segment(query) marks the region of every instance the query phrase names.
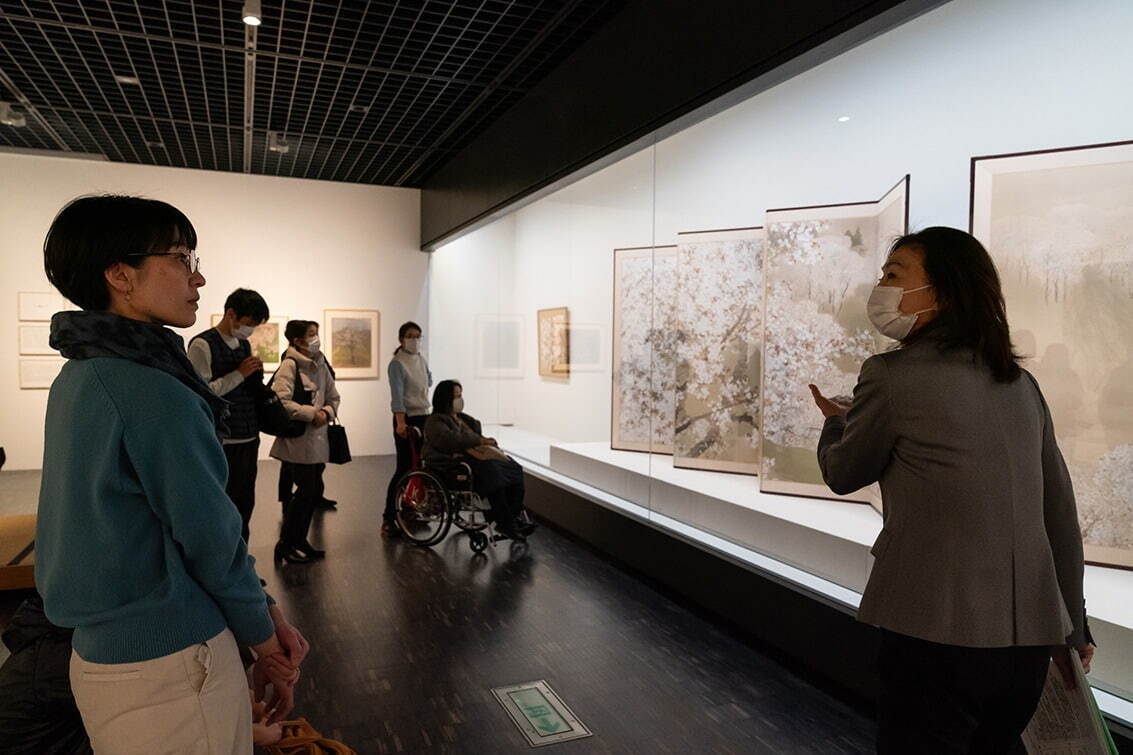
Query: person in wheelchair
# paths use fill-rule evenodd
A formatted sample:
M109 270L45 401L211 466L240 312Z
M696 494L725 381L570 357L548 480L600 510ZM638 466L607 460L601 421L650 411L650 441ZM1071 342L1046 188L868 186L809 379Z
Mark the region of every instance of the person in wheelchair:
M521 538L528 536L536 526L525 514L523 506L524 492L523 468L500 450L495 439L483 436L481 423L473 417L464 413L463 387L457 380L440 381L434 390L432 403L433 411L425 422L423 457L425 462L444 463L457 459L471 466L475 492L488 500L497 530L506 537Z

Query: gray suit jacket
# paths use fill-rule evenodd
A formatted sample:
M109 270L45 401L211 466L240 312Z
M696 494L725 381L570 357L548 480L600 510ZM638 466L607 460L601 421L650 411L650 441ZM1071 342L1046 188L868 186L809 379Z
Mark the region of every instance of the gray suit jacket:
M857 615L861 621L928 641L974 647L1076 643L1084 642L1083 550L1071 480L1056 441L1049 411L1034 378L1027 373L1011 384L996 383L988 369L974 365L971 351L942 352L930 337L899 350L875 356L864 362L848 416L827 419L817 452L826 483L837 493L846 494L879 480L884 502L884 527L873 547L875 563Z

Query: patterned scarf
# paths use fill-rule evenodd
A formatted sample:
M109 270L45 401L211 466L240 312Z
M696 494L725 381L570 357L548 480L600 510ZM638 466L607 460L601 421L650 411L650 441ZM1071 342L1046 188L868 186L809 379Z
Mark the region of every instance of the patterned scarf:
M51 324L50 345L68 359L89 359L99 357L123 358L170 374L205 400L213 413L214 421L218 428L228 413L229 402L216 395L198 374L187 357L183 339L164 326L132 319L105 311L64 311L54 314Z

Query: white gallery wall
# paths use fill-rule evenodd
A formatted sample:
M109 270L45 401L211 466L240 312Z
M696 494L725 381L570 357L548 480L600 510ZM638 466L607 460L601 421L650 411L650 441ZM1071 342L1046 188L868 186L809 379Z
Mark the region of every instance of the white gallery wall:
M18 389L17 293L52 291L43 271L42 250L43 238L56 212L70 199L92 193L124 193L165 200L183 210L197 228L202 272L206 279L196 327L180 332L186 339L209 326L209 315L221 313L225 297L236 287L251 287L265 296L273 315L322 321L324 309L377 309L381 311L380 380L341 381L342 415L355 455L393 453L389 421L389 390L384 367L396 343L396 328L405 319L427 319L427 256L419 252L419 192L415 190L113 163L87 160L0 153L0 311L5 329L0 356L0 440L10 459L5 469L39 469L47 391ZM265 435L260 454L266 459L271 438Z
M474 319L484 312L516 313L524 318L524 377L480 385L469 410L565 441L609 440L610 378L609 365L613 248L676 244L678 232L762 225L769 208L876 200L907 173L911 174L911 228L945 224L967 229L970 163L973 156L1133 139L1133 48L1126 37L1133 26L1133 4L1125 0L955 0L888 33L613 165L436 251L431 262L432 365L439 376L473 375ZM605 372L572 374L568 380L539 377L535 347L537 309L569 306L573 323L602 323ZM499 291L500 309L490 309L492 299L440 297L442 282L459 280L463 291Z

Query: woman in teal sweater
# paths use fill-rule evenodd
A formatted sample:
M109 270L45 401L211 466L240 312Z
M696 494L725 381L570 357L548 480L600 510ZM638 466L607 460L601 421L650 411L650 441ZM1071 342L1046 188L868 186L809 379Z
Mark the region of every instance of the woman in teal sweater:
M227 403L213 394L188 362L182 339L165 326L188 327L195 322L202 277L198 269L195 229L182 213L166 203L132 197L104 196L78 199L63 208L51 226L43 249L48 280L84 311L56 313L51 324L51 344L69 359L52 387L48 401L42 483L38 513L36 581L51 623L74 629L70 683L95 750L118 753L182 752L208 743L208 752L251 753L251 707L237 645L251 646L257 657L254 673L259 698L269 680L275 691L272 719L279 720L292 708L294 685L307 644L263 592L242 538L240 517L224 492L228 468L216 433Z

